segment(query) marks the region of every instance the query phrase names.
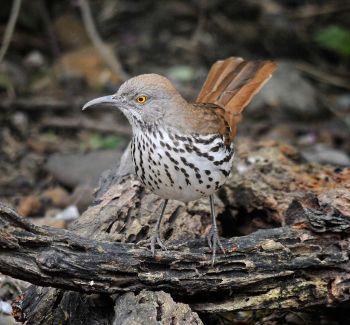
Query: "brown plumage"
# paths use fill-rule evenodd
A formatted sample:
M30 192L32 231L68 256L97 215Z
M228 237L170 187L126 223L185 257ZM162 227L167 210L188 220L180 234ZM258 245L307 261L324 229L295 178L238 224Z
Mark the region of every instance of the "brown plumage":
M204 103L195 105L195 107L204 109L204 112L196 112L200 115L212 114L213 112L221 121L217 123L219 133L225 135L226 143L232 142L236 133L237 124L240 120L241 114L253 97L271 77L273 72L277 68L276 64L270 61L246 61L241 58L232 57L221 61L217 61L212 67L197 99L197 103ZM210 106L206 103L215 104ZM208 108L212 112L208 112Z
M212 67L195 104L188 103L178 92L169 80L157 74L148 74L137 76L125 82L115 94L95 99L86 104L84 108L103 104L118 108L125 114L133 128L133 136L131 146L131 153L135 172L142 183L154 193L165 199L162 209L157 221L156 230L151 239L151 250L154 255L156 244L164 249L165 247L160 238L159 230L162 217L168 200L172 199L186 202L209 196L213 227L208 236L208 243L213 252L212 264L215 260L216 248L224 249L220 242L215 217L213 194L222 186L230 174L234 155L233 141L241 114L252 98L270 77L276 66L273 62L265 61L245 61L240 58L229 58L225 60L216 62Z

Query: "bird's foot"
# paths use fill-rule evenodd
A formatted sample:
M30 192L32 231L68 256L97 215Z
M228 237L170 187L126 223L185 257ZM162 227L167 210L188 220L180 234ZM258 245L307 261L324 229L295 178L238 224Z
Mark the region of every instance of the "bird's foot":
M207 237L208 245L209 247L212 251L212 265L214 265L216 256L216 251L218 245L224 255L225 254L226 254L225 250L220 240L217 229L212 227Z
M166 246L163 243L160 238L159 234L154 234L156 235L152 235L150 239L150 246L153 257L155 256L155 248L156 244L163 250L167 250Z

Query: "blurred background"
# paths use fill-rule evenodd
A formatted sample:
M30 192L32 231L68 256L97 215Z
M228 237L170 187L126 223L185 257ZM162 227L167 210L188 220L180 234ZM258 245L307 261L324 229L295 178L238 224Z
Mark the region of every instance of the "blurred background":
M82 213L90 203L100 175L106 169L115 167L130 138L131 130L127 122L118 111L102 109L81 113L81 106L93 97L114 93L125 79L139 74L153 72L168 76L187 100L195 100L210 67L216 60L238 55L247 59L272 59L278 61L279 69L269 83L247 109L236 140L238 147L250 142L277 140L295 146L307 161L333 165L336 169L350 165L350 1L274 0L170 0L166 1L136 0L64 0L56 1L34 0L28 1L2 0L0 16L1 49L0 54L0 202L10 205L21 214L37 224L64 227ZM10 293L1 290L5 287L0 278L0 302L4 302Z

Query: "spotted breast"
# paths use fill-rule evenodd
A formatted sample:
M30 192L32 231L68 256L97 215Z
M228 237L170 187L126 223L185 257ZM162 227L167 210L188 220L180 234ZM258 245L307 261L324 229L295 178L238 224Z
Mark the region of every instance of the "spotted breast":
M225 145L223 137L218 134L210 134L205 136L191 135L181 135L161 128L145 129L137 128L134 132L131 148L132 157L136 173L144 185L149 188L156 194L165 199L172 199L187 202L211 195L223 185L230 173L234 154L233 144Z

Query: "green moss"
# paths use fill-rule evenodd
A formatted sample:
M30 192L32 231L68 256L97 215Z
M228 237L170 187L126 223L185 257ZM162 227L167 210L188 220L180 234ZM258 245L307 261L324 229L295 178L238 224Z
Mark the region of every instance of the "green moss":
M121 138L117 136L111 135L103 135L96 133L92 135L91 136L88 141L87 147L91 149L114 149L118 148L121 142Z
M314 34L314 39L321 47L335 51L338 54L343 56L350 57L350 30L347 29L340 26L335 25L331 25L321 29L317 31L315 35Z

